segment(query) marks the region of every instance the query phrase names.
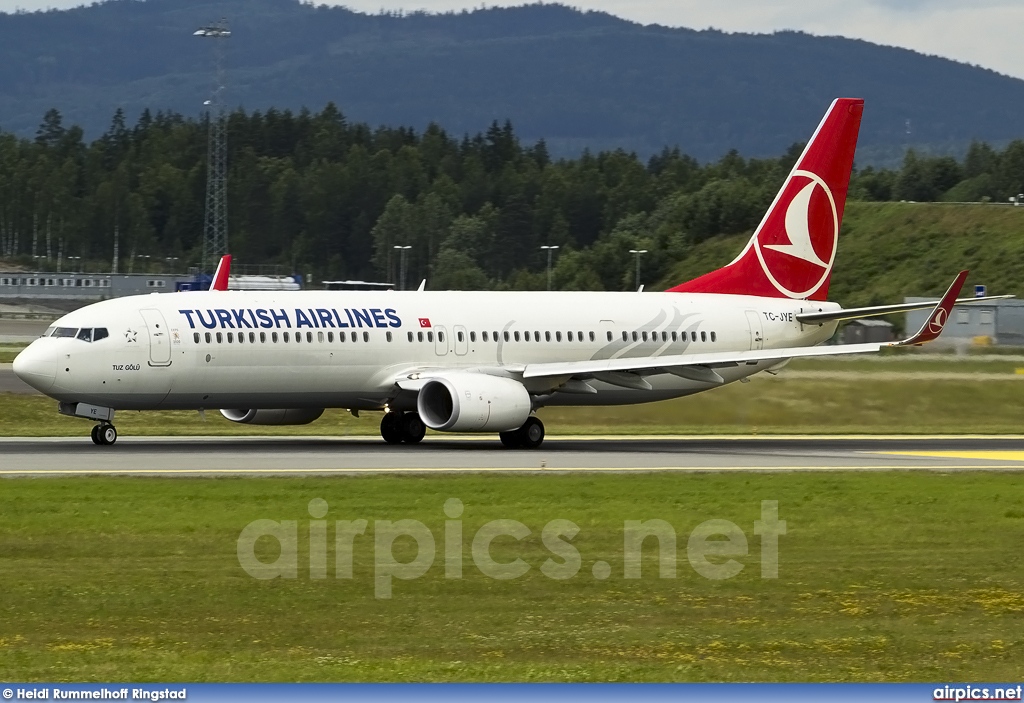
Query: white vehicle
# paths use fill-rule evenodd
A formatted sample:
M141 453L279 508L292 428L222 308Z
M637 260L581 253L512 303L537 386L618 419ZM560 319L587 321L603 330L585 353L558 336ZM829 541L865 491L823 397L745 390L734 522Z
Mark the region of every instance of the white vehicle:
M545 429L533 412L546 405L611 405L641 403L694 394L779 368L792 358L878 351L887 344L816 346L831 338L840 320L928 307L930 303L844 310L826 300L864 101L840 98L833 103L747 246L732 264L665 292L225 291L230 258L222 262L211 291L143 295L102 301L65 315L15 359L14 372L25 382L59 401L60 413L96 420L91 437L97 444L112 445L118 437L113 422L115 410L218 409L233 422L273 425L310 423L330 407L384 412L380 433L388 443L419 443L427 427L443 432L498 432L506 447L539 447ZM938 336L967 274L962 271L919 333L899 344L919 344Z

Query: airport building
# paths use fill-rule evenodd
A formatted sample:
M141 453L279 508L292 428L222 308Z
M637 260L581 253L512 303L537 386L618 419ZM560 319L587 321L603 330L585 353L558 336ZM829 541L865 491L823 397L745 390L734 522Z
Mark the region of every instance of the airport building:
M30 301L63 300L80 301L84 304L110 298L158 292L170 292L188 290L207 290L210 284L210 276L191 274L106 274L31 272L0 272L0 301ZM240 275L229 278L229 288L240 290L298 290L302 288L302 279L298 276Z
M939 338L932 344L957 347L975 345L1024 346L1024 300L1007 299L975 304L954 306L951 316ZM906 330L911 331L919 329L926 321L931 310L925 309L906 313ZM933 299L920 297L907 297L904 302L919 302Z

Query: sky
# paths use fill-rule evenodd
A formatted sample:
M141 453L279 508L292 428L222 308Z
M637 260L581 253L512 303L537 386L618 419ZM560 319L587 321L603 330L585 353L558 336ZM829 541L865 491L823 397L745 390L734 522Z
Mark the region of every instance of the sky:
M583 9L601 10L636 22L702 29L712 27L725 31L767 33L779 30L799 30L818 35L838 35L906 48L986 67L1008 75L1024 79L1024 0L563 0L567 4ZM447 11L479 7L482 0L317 0L317 4L343 5L358 11L375 13L381 10L406 10ZM0 11L31 10L50 8L62 9L82 4L81 0L0 0ZM492 2L488 6L523 4L519 0Z

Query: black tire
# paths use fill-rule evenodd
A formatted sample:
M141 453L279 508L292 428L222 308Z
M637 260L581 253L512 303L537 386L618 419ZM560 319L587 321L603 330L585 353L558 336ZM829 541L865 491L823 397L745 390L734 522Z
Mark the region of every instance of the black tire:
M102 444L99 435L100 425L94 425L91 431L91 438L94 444L98 445Z
M518 449L522 447L519 438L518 431L501 432L499 436L502 443L507 449Z
M531 416L527 420L516 432L520 447L527 449L535 449L540 447L544 439L545 433L544 425L538 418Z
M117 433L116 428L112 425L105 425L101 427L98 435L104 445L109 446L115 444L117 437Z
M380 427L380 432L382 437L387 444L395 445L403 442L403 432L401 424L402 414L394 412L388 412L383 416Z
M402 438L405 443L412 444L417 444L425 437L426 427L419 415L415 413L410 412L404 413L401 422L402 434Z

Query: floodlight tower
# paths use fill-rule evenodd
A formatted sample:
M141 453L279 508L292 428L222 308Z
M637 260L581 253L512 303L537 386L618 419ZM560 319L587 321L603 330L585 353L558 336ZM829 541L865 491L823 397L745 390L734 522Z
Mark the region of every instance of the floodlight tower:
M208 135L208 166L202 267L204 271L212 271L216 262L228 252L227 207L227 136L224 94L225 86L225 40L232 36L225 18L221 21L201 28L194 32L194 36L216 40L214 44L215 74L215 83L210 99L204 103L207 107Z

